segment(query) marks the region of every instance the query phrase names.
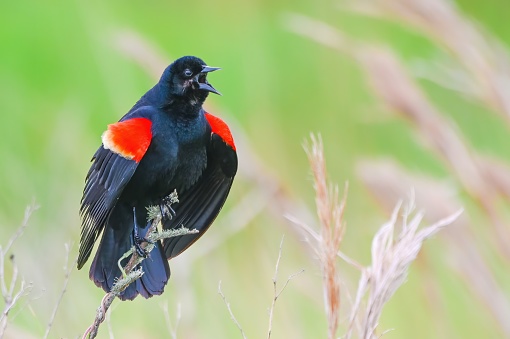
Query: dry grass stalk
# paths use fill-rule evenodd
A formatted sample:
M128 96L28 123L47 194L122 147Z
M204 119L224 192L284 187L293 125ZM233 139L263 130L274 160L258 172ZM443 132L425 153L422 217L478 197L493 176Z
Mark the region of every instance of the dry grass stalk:
M359 337L366 339L378 338L376 331L383 308L401 285L405 282L410 264L415 260L421 248L423 242L444 227L456 220L462 211L460 210L448 217L441 220L430 226L417 230L423 218L423 213L417 213L413 215L414 205L412 199L402 213L402 223L400 232L396 234L398 215L401 211L401 203L397 204L389 221L379 229L372 242L372 264L363 270L358 289L350 317L350 324L346 338L350 338L355 324L359 324L358 331ZM361 308L362 300L368 294L365 307Z
M390 108L404 115L418 128L422 136L441 157L471 196L477 201L491 221L494 233L492 241L501 254L509 261L510 251L507 244L510 240L508 225L497 208L496 202L500 195L508 199L510 185L505 172L506 166L476 154L451 122L444 118L425 96L415 82L409 77L402 64L393 53L379 49L363 52L362 64L376 92ZM510 60L507 53L500 45L478 29L471 21L463 17L450 1L434 0L426 3L414 0L383 0L376 2L360 2L375 13L403 20L408 24L417 27L434 41L439 42L450 50L457 57L473 77L467 81L478 89L478 96L491 108L498 110L510 120L510 96L505 84L510 82Z
M318 232L306 226L305 229L316 241L312 246L320 262L323 278L324 303L328 324L328 338L335 338L338 327L339 315L341 302L340 297L340 288L339 273L337 269L337 255L344 232L342 221L347 195L347 183L344 192L344 197L340 200L338 187L329 185L327 179L327 174L322 141L320 135L316 137L312 133L311 138L311 144L305 146L305 150L307 154L312 171L314 180L315 196L317 212L319 218L320 228Z
M503 255L510 259L510 251L506 245L510 240L506 224L494 207L494 202L500 189L490 177L491 173L484 164L479 163L480 157L476 155L452 122L443 116L426 97L416 83L409 75L396 55L387 49L371 47L360 43L355 44L334 27L302 15L292 14L286 17L285 23L289 30L354 57L359 61L376 93L388 107L404 116L418 129L423 140L426 140L431 149L438 154L451 169L468 192L480 205L491 220L496 234L494 241ZM433 0L431 4L415 0L382 0L377 2L361 2L364 11L379 13L390 12L406 18L406 22L410 23L423 20L423 25L428 25L430 29L435 29L439 35L452 31L460 19L459 15L442 0ZM461 44L472 49L471 42L477 46L483 39L473 37L476 33L455 33L464 39ZM492 80L490 87L495 88L502 85L501 78L487 77ZM498 55L499 49L493 50L487 45L485 55ZM445 15L440 24L434 22L436 13ZM477 32L474 28L466 28L468 21L464 20L462 29ZM483 69L484 66L476 64L473 69ZM450 44L455 44L454 39L448 39ZM450 18L452 22L448 23L446 18ZM459 50L458 55L465 55ZM471 65L468 59L464 62ZM480 56L484 63L488 62ZM506 77L502 71L502 78ZM326 30L327 34L321 35Z
M354 44L332 26L300 15L294 15L292 20L286 20L287 27L292 31L334 49L356 57L365 70L376 92L387 106L403 115L419 130L420 135L450 168L468 193L477 201L491 221L494 233L492 240L502 256L510 258L508 225L502 211L497 209L499 196L509 198L510 187L507 165L476 154L452 123L442 115L426 97L394 53L381 48L366 47L362 44ZM467 94L475 97L510 120L510 97L507 85L510 81L510 63L507 51L496 41L487 35L455 8L453 2L442 0L423 1L418 0L353 1L353 7L364 12L397 19L417 28L433 41L448 49L454 58L448 65L441 65L443 70L449 70L451 74L464 76L461 82L457 79L454 85ZM452 249L453 267L467 279L470 287L496 318L507 336L510 328L508 324L509 302L486 262L477 247L479 242L470 230L471 225L462 232L445 232L445 237ZM381 204L388 205L388 196L403 194L402 186L407 191L410 186L404 183L402 174L393 173L394 180L390 183L371 163L365 171L371 175L371 184L378 188ZM434 182L432 186L440 190L426 195L425 203L419 206L427 206L427 214L446 215L452 213L450 204L446 204L456 192L441 197L445 186ZM452 78L445 78L444 71L439 85L451 84ZM327 35L316 37L327 28ZM465 217L462 222L469 225L469 220Z
M369 48L363 54L362 63L371 84L375 92L389 108L401 114L411 122L419 131L423 139L427 141L428 145L443 158L455 173L467 190L481 201L489 202L494 194L491 188L485 184L485 179L472 156L472 151L455 127L453 123L441 115L425 96L408 74L400 61L395 54L388 50L377 48Z
M442 240L446 241L445 248L448 248L448 262L453 272L457 272L464 280L467 286L472 292L472 296L478 299L487 309L499 325L505 336L510 336L510 324L507 319L510 312L510 300L495 277L490 266L480 252L477 237L472 231L474 227L466 214L456 220L456 226L446 229L442 234ZM385 210L391 212L392 204L408 192L409 187L414 187L416 192L416 205L426 211L429 220L436 220L445 215L449 215L455 212L461 204L454 189L446 183L420 175L412 175L395 163L388 161L365 161L359 164L357 171L362 180ZM438 309L436 313L442 311Z
M469 146L456 129L452 122L443 117L424 95L415 82L408 74L404 67L395 54L386 49L371 47L361 44L356 45L351 42L339 31L333 27L319 21L296 14L286 16L286 24L289 30L312 39L324 45L349 54L356 58L363 67L374 90L388 107L404 116L417 127L423 137L434 151L438 153L452 169L470 194L477 199L490 215L495 216L491 207L495 188L487 184L487 180L473 156ZM507 231L499 227L498 233L503 236ZM502 222L495 217L494 225L502 225ZM328 34L320 35L327 30Z
M492 240L495 246L503 256L510 259L510 250L507 245L510 240L507 223L503 219L496 209L494 202L501 190L498 186L494 185L495 181L487 176L491 174L484 165L479 162L480 157L476 156L454 125L439 113L435 107L428 100L413 80L409 77L402 64L394 54L386 50L374 49L364 54L363 65L376 93L380 96L384 103L407 118L413 125L417 127L423 139L427 140L433 151L437 153L452 170L466 190L479 204L490 219L495 233ZM389 83L387 79L393 79Z
M476 154L452 123L448 120L431 104L394 54L385 50L371 50L362 54L362 64L376 92L390 108L402 114L419 129L422 136L442 158L472 197L477 201L491 221L494 233L492 239L494 246L507 260L510 258L508 224L497 207L498 196L503 196L508 200L510 196L510 183L508 179L508 165L501 161ZM477 97L481 99L490 107L509 117L510 99L505 83L510 80L510 71L508 55L496 42L489 44L485 38L470 21L463 18L452 6L451 2L437 0L427 3L409 0L389 1L371 2L375 6L382 6L397 17L402 18L409 24L421 26L422 30L435 40L439 40L459 58L466 69L472 74L473 78L468 80L478 91ZM465 278L474 294L490 311L506 335L510 335L510 326L506 320L510 311L510 301L495 278L490 267L478 248L477 237L469 230L474 228L467 219L463 221L466 225L463 232L446 232L445 236L452 253L452 268L458 272ZM433 206L432 211L440 211L451 205L438 203L444 199L428 199L429 204L420 206ZM374 181L389 184L378 174L374 173ZM387 185L381 190L395 189L396 186ZM402 182L402 175L398 175L394 183Z
M510 173L510 166L506 163L500 159L494 157L478 155L477 157L477 161L486 178L488 182L501 196L505 197L507 201L510 201L510 176L507 174Z
M35 203L33 203L26 208L23 220L20 226L12 237L8 241L4 248L0 247L0 288L4 303L4 307L0 316L0 338L3 338L7 326L9 313L21 298L29 294L32 288L32 283L27 283L22 277L19 283L19 273L18 268L15 262L15 256L12 254L8 255L11 248L17 239L21 236L28 225L28 222L33 212L39 208ZM12 276L9 283L6 281L5 266L6 259L10 261L12 266Z
M495 208L494 201L501 189L490 176L492 174L483 163L479 163L480 157L476 155L452 122L443 116L426 97L416 83L409 75L396 55L387 49L371 47L360 44L355 45L346 38L343 34L333 27L319 21L301 15L292 14L286 20L287 27L294 32L312 39L320 43L353 56L360 62L375 92L389 108L401 114L406 118L419 130L422 140L426 140L431 149L438 154L441 158L451 169L469 194L478 202L489 218L496 234L493 239L495 246L503 256L510 259L510 250L506 244L510 241L507 225ZM319 35L327 30L328 34Z
M401 204L397 205L392 214L391 220L380 228L372 241L372 264L368 267L363 267L357 263L353 264L362 271L357 293L350 315L349 328L345 337L350 339L355 328L359 338L369 339L376 338L376 330L384 306L404 282L407 276L409 266L416 258L424 240L430 237L444 227L452 223L460 215L461 211L456 211L449 216L430 226L419 230L419 226L423 218L423 213L413 214L414 206L413 199L403 212L400 232L396 233L398 215L401 211ZM340 203L338 196L338 189L333 189L327 185L327 176L321 139L311 136L312 145L306 148L314 176L317 211L321 225L319 232L301 222L297 224L311 237L309 241L320 261L323 272L323 281L326 309L329 327L328 332L329 338L334 338L338 324L338 318L340 302L340 293L339 274L336 268L336 260L339 253L338 249L343 235L342 217L345 204L345 195ZM353 260L347 260L352 264Z
M350 7L366 14L381 16L396 20L403 21L408 25L416 28L432 40L448 49L452 54L468 72L472 78L468 81L470 89L474 88L476 97L507 118L507 122L510 122L510 95L508 91L508 84L510 80L510 60L506 49L494 38L487 34L471 20L465 17L455 6L454 2L442 0L382 0L378 1L353 1ZM469 89L466 93L473 93Z

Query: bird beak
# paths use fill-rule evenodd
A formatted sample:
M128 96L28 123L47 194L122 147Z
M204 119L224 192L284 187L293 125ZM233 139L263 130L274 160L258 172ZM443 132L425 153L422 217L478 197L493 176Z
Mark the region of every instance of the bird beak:
M222 69L218 67L212 67L204 65L201 72L204 73L212 72L218 70Z
M199 89L211 92L216 94L221 95L221 93L216 90L211 84L206 81L205 83L199 83Z
M218 70L220 70L220 68L216 67L203 66L201 73L197 75L195 82L198 83L198 87L199 89L214 93L220 95L222 94L216 90L207 80L206 77L207 73L212 72Z

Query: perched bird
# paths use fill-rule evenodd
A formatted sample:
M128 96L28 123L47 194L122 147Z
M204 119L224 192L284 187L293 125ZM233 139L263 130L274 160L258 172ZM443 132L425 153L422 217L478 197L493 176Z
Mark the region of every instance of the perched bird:
M205 233L220 211L230 190L238 165L235 145L228 126L220 119L204 111L202 106L209 92L220 94L207 80L208 73L220 69L207 66L200 58L187 56L177 60L166 68L157 84L145 94L119 122L110 125L102 135L102 145L93 156L91 167L86 177L80 212L82 221L78 268L82 268L90 255L96 240L102 234L99 246L91 265L89 276L98 286L109 292L117 277L122 276L117 264L120 257L134 245L139 247L149 226L146 207L159 204L162 211L170 212L165 206L165 199L174 189L178 192L179 203L172 205L172 213L163 213L163 229L170 229L184 226L190 229L197 229L200 233L166 239L158 244L142 264L144 275L125 290L119 297L124 300L132 300L139 294L146 298L161 294L170 276L168 260L180 254Z

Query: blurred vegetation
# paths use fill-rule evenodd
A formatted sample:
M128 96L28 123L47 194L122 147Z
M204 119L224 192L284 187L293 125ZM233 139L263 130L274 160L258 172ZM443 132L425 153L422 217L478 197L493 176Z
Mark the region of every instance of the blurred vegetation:
M22 220L25 207L34 199L42 207L34 214L25 233L13 246L21 274L35 286L30 296L11 314L9 328L17 337L41 337L64 284L65 243L72 243L71 260L76 256L79 236L79 202L90 159L107 124L119 119L156 80L118 44L119 36L135 34L154 48L168 63L181 55L195 55L222 69L208 79L224 95L210 97L205 105L233 124L233 136L242 135L286 193L313 209L313 190L302 144L311 131L322 134L331 181L350 184L346 215L347 229L341 250L365 264L369 262L370 239L387 216L356 174L356 165L359 159L391 157L409 170L443 180L454 181L447 167L415 137L416 132L405 119L387 114L387 110L379 104L355 59L290 32L282 19L289 13L300 13L328 23L355 39L390 46L411 69L419 63L434 60L445 53L438 45L404 23L368 17L341 9L342 1L197 1L191 2L43 1L4 1L0 6L0 81L2 122L0 126L0 243L5 243ZM207 235L180 257L171 261L172 278L163 297L114 304L110 322L116 338L168 337L163 305L167 304L172 321L179 303L183 305L178 338L240 338L217 291L218 280L248 338L264 337L267 331L268 311L272 298L272 277L282 234L287 234L280 269L282 279L304 267L305 272L292 280L275 307L272 338L325 338L327 327L323 309L320 270L301 239L288 224L265 209L206 255L197 255L213 232L218 237L231 226L225 216L257 186L248 176L239 175L222 214ZM483 303L473 297L469 284L448 266L449 249L444 242L432 240L426 244L406 283L384 311L380 329L395 328L384 338L456 338L499 337L503 334ZM436 106L453 118L473 149L509 161L508 123L478 102L426 79L418 81ZM77 338L91 322L104 292L89 281L87 270L73 271L49 337ZM508 0L456 1L459 10L500 41L510 41L509 6ZM491 252L487 219L467 193L459 188L459 194L476 228L477 239L499 281L509 283L509 261ZM358 271L346 266L342 279L351 292L358 279ZM107 337L107 327L103 327L99 337ZM243 148L238 146L239 158L243 162ZM343 298L347 309L350 300ZM281 210L281 215L294 212Z

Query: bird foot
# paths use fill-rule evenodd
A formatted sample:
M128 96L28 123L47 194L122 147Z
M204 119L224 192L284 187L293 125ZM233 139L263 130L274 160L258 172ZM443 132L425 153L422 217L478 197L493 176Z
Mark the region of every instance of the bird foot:
M163 198L159 206L162 218L162 219L171 220L176 216L176 212L175 211L171 206L174 202L172 197L168 196L164 198Z
M148 252L141 246L143 242L149 243L153 243L155 242L151 241L145 237L142 237L139 235L138 226L135 219L133 231L133 242L137 253L140 257L147 258L148 256ZM135 212L134 210L134 215L136 215Z
M154 242L144 237L145 238L140 237L138 234L134 234L133 238L134 242L135 249L137 253L140 257L147 258L148 256L148 252L141 246L144 242L153 244Z

